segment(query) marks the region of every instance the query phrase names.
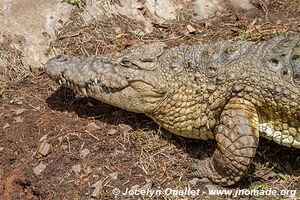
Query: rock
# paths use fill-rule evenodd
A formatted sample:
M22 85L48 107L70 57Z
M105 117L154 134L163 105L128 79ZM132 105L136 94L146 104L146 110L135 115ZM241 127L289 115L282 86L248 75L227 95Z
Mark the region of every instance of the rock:
M42 163L41 163L34 168L33 169L33 173L36 175L40 175L41 174L44 169L45 171L46 165Z
M91 186L96 189L93 190L93 191L91 196L94 197L98 197L99 194L102 187L102 181L98 181Z
M75 164L77 165L73 165L71 169L71 171L73 171L75 173L79 173L81 170L81 165L79 164Z
M99 195L101 187L95 187L95 188L92 193L91 196L93 197L97 197Z
M9 123L6 123L3 127L3 129L7 129L6 128L10 127Z
M190 184L194 186L194 185L198 184L196 183L200 181L199 180L198 178L194 178L188 182L190 183Z
M132 190L136 190L141 186L137 184L138 185L134 185L129 188Z
M15 117L14 118L17 123L22 123L23 122L23 118L22 118L19 116Z
M49 135L46 134L42 136L39 140L40 142L44 141L47 137Z
M115 129L111 129L106 133L109 135L115 135L117 132L117 130Z
M189 33L195 33L196 31L196 30L193 26L189 25L187 25L187 29Z
M100 129L102 128L96 124L97 123L91 122L87 125L86 129L87 131L92 132L93 132Z
M23 40L12 41L12 46L18 46L18 49L22 50L22 62L25 68L29 70L28 66L36 68L41 67L48 57L44 53L49 47L49 43L55 38L55 30L62 27L62 23L65 23L69 18L73 6L63 1L55 0L27 0L26 2L23 0L15 0L11 1L1 0L0 3L0 29L1 35L12 36L16 35ZM43 32L47 33L49 37L44 36Z
M209 191L212 190L220 190L223 188L221 186L211 185L207 184L209 185L205 185L205 186Z
M109 175L112 179L117 180L119 173L117 172L113 172L115 173L110 173Z
M88 149L82 149L84 150L80 151L80 156L84 158L89 154L90 154L90 150Z
M23 112L27 110L28 109L18 109L15 111L15 115L19 115L23 113Z
M51 145L50 144L46 142L42 142L39 149L39 153L43 155L44 156L48 155L50 153L51 149Z
M128 126L130 125L122 124L120 124L118 125L122 132L126 134L127 133L131 132L133 130L132 127Z

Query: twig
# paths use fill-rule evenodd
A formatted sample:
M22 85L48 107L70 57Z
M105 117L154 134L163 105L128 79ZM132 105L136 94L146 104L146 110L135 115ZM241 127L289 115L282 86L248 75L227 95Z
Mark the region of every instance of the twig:
M98 141L99 141L99 138L94 135L88 131L86 130L84 131L87 133Z

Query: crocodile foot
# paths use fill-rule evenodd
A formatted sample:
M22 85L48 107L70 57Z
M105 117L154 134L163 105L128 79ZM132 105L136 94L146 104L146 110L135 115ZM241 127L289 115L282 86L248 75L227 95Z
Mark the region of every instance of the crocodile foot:
M255 107L249 102L243 99L235 98L230 101L225 107L220 119L220 124L215 129L215 136L217 143L217 148L211 158L203 160L192 162L189 167L192 171L188 176L197 177L205 177L216 183L226 186L234 184L242 178L246 174L252 159L255 156L259 138L258 125L258 116Z

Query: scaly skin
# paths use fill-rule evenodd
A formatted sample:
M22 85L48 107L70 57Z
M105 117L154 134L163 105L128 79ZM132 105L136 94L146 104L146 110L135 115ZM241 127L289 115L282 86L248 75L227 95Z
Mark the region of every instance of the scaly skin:
M49 60L46 65L46 73L66 87L75 89L78 93L118 107L129 111L146 114L167 130L185 137L205 140L214 138L217 142L217 148L211 158L195 162L190 166L193 171L191 175L206 177L213 181L222 185L231 185L237 182L245 175L256 152L259 136L265 137L285 146L300 148L300 37L298 36L280 37L256 44L252 42L237 42L225 41L212 44L183 45L170 49L166 49L163 43L135 46L122 52L109 55L82 59L61 55Z

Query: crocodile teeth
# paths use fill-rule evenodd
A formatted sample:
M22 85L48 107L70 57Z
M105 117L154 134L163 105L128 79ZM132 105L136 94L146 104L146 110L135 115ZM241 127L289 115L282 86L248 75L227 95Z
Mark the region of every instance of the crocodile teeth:
M82 87L81 90L82 93L86 96L87 96L87 93L86 88Z
M62 81L59 79L58 81L60 85L62 85Z
M66 83L66 78L65 80L61 75L61 79L60 79L63 85L64 84Z
M96 85L97 83L98 85L98 81L96 77L94 81Z

